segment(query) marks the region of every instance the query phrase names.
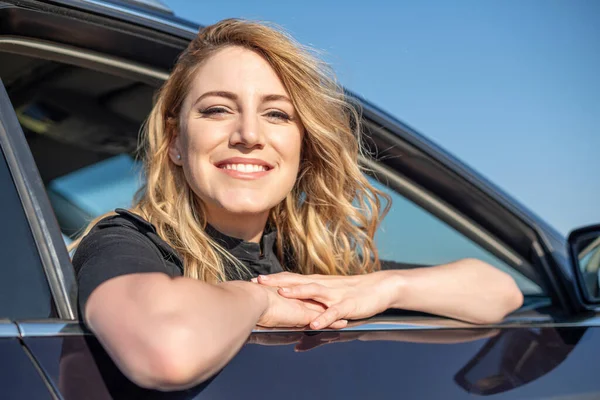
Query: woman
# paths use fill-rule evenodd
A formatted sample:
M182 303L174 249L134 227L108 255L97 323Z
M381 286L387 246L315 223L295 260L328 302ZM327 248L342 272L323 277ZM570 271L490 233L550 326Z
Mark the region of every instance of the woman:
M261 24L237 20L226 20L202 30L181 55L168 81L163 85L145 128L146 183L132 211L121 210L93 224L79 244L73 262L78 275L80 315L124 374L140 386L165 390L183 389L201 383L223 367L242 346L254 326L277 327L343 328L349 319L366 318L391 307L428 312L479 323L497 322L521 304L522 296L511 277L478 260L464 260L437 267L382 271L373 238L384 211L380 199L385 196L367 182L357 162L360 151L358 117L324 64L279 31Z

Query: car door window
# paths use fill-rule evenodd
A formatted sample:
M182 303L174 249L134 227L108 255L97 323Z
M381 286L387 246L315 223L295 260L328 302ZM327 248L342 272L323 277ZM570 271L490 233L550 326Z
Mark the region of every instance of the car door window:
M41 63L63 72L54 80L37 79L44 82L42 89L27 91L28 81L17 71L11 75L9 89L15 93L17 114L26 136L66 242L76 237L91 219L117 207L129 208L134 193L140 186L141 168L136 159L138 129L151 109L154 88L143 83L93 70L58 64L22 56L21 62L37 72ZM376 237L382 258L400 262L433 265L468 257L481 259L511 274L525 293L540 293L541 289L514 269L451 227L386 186L374 183L393 197L393 206ZM21 93L36 93L28 98Z
M3 153L0 149L0 222L0 251L1 255L0 268L0 318L19 319L48 318L52 313L52 298L42 265L28 222L6 161Z
M512 276L524 294L541 294L542 290L539 286L510 266L429 212L420 207L395 191L374 179L369 177L371 184L388 194L392 201L391 209L383 221L376 235L376 242L382 260L387 260L410 264L437 265L454 261L464 258L475 258L486 262Z

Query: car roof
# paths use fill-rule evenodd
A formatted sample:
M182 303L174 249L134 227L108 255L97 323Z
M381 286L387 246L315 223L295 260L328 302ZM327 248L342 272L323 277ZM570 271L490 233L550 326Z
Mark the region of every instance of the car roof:
M70 8L83 10L116 19L128 22L187 39L193 38L201 27L199 24L176 16L164 3L154 0L56 0L52 2Z

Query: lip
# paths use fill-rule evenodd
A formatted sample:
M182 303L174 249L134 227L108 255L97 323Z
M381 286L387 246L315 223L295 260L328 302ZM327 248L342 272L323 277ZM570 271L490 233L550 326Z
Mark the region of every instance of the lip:
M252 180L261 178L269 174L273 170L273 166L265 161L260 159L252 158L236 157L225 159L214 164L220 171L229 176L233 178L247 180ZM226 164L242 164L257 165L264 166L268 168L266 171L249 172L245 172L231 169L225 169L220 167Z

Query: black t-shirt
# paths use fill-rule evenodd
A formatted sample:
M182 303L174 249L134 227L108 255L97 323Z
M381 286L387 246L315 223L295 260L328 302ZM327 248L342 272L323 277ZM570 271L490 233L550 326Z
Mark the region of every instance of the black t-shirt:
M83 316L86 302L94 289L104 282L112 278L131 273L147 273L158 272L173 277L183 276L183 261L174 249L159 237L154 226L140 216L123 209L115 209L117 215L107 217L98 222L81 241L73 258L73 265L76 272L78 284L78 301L80 316ZM284 270L276 255L276 245L277 231L268 229L261 239L260 243L253 243L228 236L207 225L206 232L233 256L242 262L248 271L239 271L233 266L225 262L227 278L248 280L261 274L265 275L293 269L293 265L287 265ZM402 269L418 267L418 265L397 263L389 261L382 261L382 269Z
M183 276L183 263L181 258L173 248L160 238L152 224L135 214L123 209L115 209L117 215L107 217L98 222L81 241L73 258L73 264L77 276L80 313L84 311L86 302L94 289L104 282L112 278L131 273L145 273L158 272L173 277ZM264 234L259 243L252 243L225 235L208 225L205 231L225 249L244 264L248 271L236 271L232 265L225 263L227 277L248 280L261 274L270 274L284 271L275 253L276 231L271 230Z

